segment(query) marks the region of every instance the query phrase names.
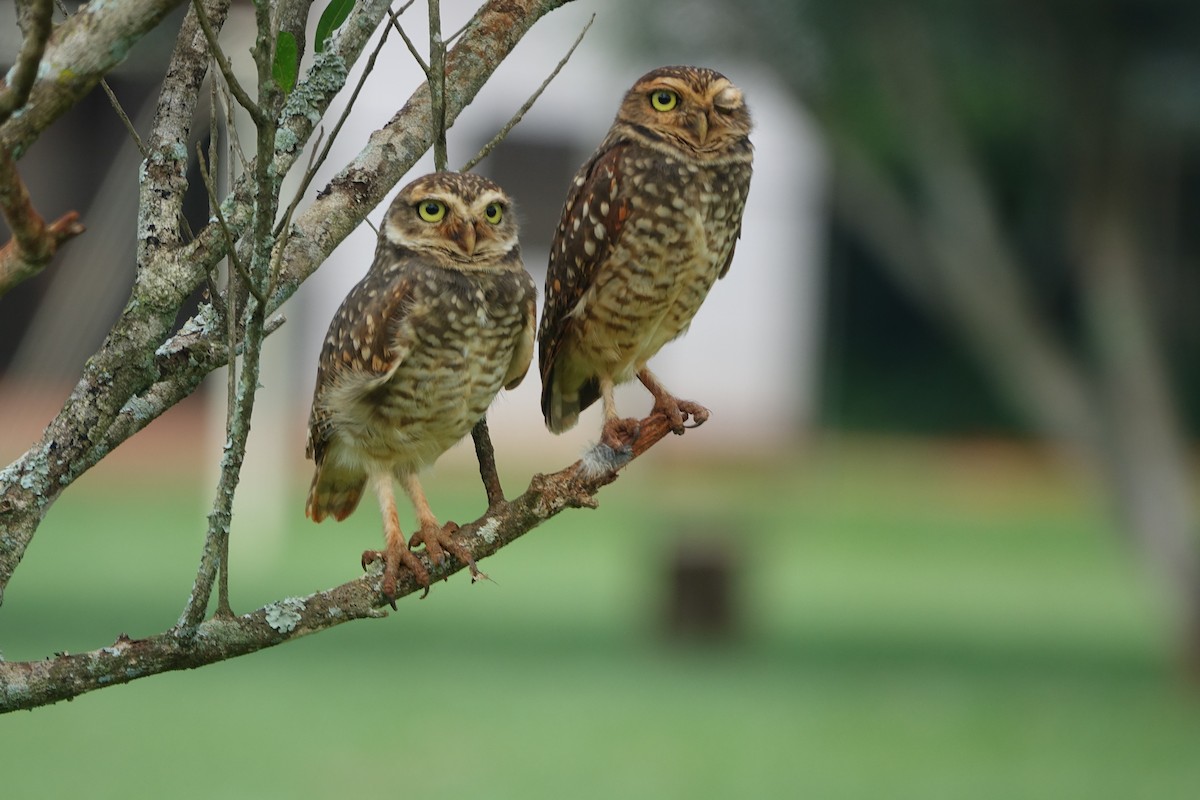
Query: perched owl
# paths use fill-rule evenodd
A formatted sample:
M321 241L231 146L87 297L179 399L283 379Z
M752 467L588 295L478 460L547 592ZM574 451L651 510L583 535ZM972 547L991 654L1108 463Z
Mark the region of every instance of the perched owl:
M637 377L654 396L654 410L665 415L676 433L682 433L689 416L697 426L709 418L707 408L671 395L646 366L663 345L684 333L715 281L728 271L740 229L752 171L751 119L741 91L719 72L699 67L662 67L645 75L627 92L606 138L574 177L551 249L543 315L538 335L543 413L547 427L556 434L574 426L581 411L600 398L604 404L601 442L619 450L637 435L637 421L618 417L613 398L614 386Z
M418 178L400 191L383 220L374 260L365 278L352 289L333 318L321 352L310 420L307 454L316 464L305 514L317 523L331 515L340 522L354 511L368 482L377 495L383 518L385 550L364 552L363 562L382 556L384 563L383 593L394 600L399 565L406 565L427 588L429 573L408 547L423 543L436 564L446 548L475 569L468 553L450 538L455 525L440 526L426 500L417 474L467 434L484 415L501 387L511 389L519 384L532 361L536 289L521 260L516 223L508 196L495 183L475 174L437 173ZM413 503L418 527L408 544L400 531L392 480L398 480Z

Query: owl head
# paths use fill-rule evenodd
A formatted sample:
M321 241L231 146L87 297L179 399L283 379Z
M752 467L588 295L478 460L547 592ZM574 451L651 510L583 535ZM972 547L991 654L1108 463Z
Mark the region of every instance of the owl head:
M394 199L386 214L381 234L390 243L433 258L437 264L461 269L484 269L500 264L503 256L518 252L518 227L510 198L498 185L484 177L471 173L437 172L420 177L405 186Z
M689 66L668 66L653 70L640 78L626 94L617 115L615 127L652 145L678 151L703 160L716 160L748 151L751 119L741 90L720 73L708 68Z

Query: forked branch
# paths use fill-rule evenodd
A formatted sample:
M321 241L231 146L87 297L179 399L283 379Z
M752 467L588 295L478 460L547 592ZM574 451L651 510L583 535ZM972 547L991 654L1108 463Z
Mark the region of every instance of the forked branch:
M84 231L77 212L71 211L48 225L38 213L9 153L0 146L0 209L12 232L12 239L0 249L0 298L17 285L41 272L53 257L62 243Z

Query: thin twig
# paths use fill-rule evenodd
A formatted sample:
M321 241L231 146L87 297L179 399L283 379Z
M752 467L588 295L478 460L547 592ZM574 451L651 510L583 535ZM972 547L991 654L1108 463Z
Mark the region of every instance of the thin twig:
M101 79L100 84L114 110L134 142L144 159L149 158L149 151L115 94L105 79Z
M282 266L282 256L291 237L291 222L308 182L316 170L315 161L317 154L315 149L311 152L302 185L287 208L282 218L277 224L272 234L275 241L272 255L267 284L264 295L269 296L273 292L277 277ZM319 148L324 138L324 130L322 127L313 146ZM323 152L328 152L327 146Z
M416 61L428 79L430 72L429 65L422 57L412 41L404 30L398 18L412 3L410 2L403 7L397 12L392 12L390 8L388 10L390 26L394 28L402 38L411 54Z
M247 174L251 171L250 162L243 149L235 120L233 111L234 103L227 86L223 82L214 81L219 87L222 110L225 120L225 126L229 136L232 149L237 156L243 174Z
M563 58L559 61L556 67L514 115L482 149L460 169L461 173L469 171L490 154L493 149L499 144L524 117L544 91L565 65L581 42L595 20L595 14L593 14Z
M197 143L198 166L207 192L211 210L225 237L228 251L228 258L240 276L246 281L250 292L260 304L266 304L265 295L259 291L245 266L238 255L235 241L232 233L221 210L220 202L216 195L215 186L209 169L205 162L204 154L201 143Z
M448 46L455 42L470 26L474 21L474 17L465 23L458 29L444 39L446 45Z
M101 78L99 82L108 99L110 104L137 147L143 159L147 159L151 156L147 147L106 79ZM57 6L64 17L73 16L61 0L55 0ZM180 218L186 228L188 223L181 214ZM188 229L188 238L191 239L191 233Z
M230 63L221 49L215 33L201 0L192 0L192 4L203 32L208 43L211 54L216 63L230 90L239 103L250 115L256 124L265 122L265 112L256 102L252 100L238 81Z
M446 111L445 93L446 81L445 69L446 49L441 33L440 0L427 0L429 19L430 58L428 76L431 98L431 113L433 126L433 153L435 170L442 171L447 170Z

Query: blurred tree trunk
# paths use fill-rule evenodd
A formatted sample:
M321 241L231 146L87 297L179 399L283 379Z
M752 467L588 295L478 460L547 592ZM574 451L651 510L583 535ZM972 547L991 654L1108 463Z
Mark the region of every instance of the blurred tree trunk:
M1095 382L1102 405L1104 439L1097 443L1118 514L1171 594L1182 615L1181 622L1192 667L1200 673L1200 560L1197 553L1197 512L1185 438L1172 395L1143 270L1151 261L1136 222L1142 195L1123 155L1114 152L1079 182L1072 233L1089 340L1097 363Z
M947 108L943 76L934 66L927 18L893 8L865 28L878 82L884 87L892 121L909 147L914 190L905 195L893 177L849 140L835 140L835 207L841 221L868 243L894 278L915 300L955 329L999 388L1041 432L1083 454L1096 465L1120 520L1179 612L1181 641L1191 668L1200 673L1200 529L1186 442L1163 356L1163 345L1146 276L1154 257L1142 218L1156 188L1138 179L1146 170L1138 157L1149 149L1138 125L1125 123L1117 109L1117 76L1094 73L1095 64L1117 64L1116 53L1093 53L1064 77L1075 108L1073 150L1064 227L1084 327L1082 352L1074 351L1039 310L1027 278L1033 272L1005 231L980 162L974 160L962 120Z

